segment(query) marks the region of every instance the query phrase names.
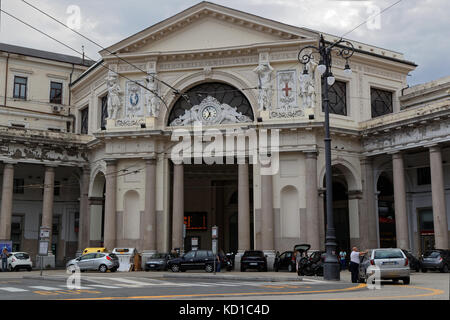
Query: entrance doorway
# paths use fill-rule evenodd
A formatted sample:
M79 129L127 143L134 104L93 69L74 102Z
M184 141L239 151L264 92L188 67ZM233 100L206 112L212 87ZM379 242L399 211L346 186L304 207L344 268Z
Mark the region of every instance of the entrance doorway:
M212 250L212 238L211 234L213 226L218 226L219 230L218 241L218 248L226 253L231 252L237 252L238 246L238 203L237 199L238 191L238 164L215 164L211 165L203 164L184 164L184 223L186 227L186 232L184 242L184 252L189 251L192 247L191 240L197 238L198 242L197 248L201 250ZM252 193L252 180L249 176L250 196ZM253 209L253 204L250 197L250 213ZM252 172L251 164L248 172ZM173 168L171 181L173 182ZM254 234L251 234L251 240Z
M396 247L396 231L395 226L394 197L394 193L392 181L388 175L384 171L380 176L377 183L377 190L379 191L378 202L378 214L379 226L380 248L392 248Z
M339 168L334 167L332 168L333 184L333 216L337 248L336 247L338 253L341 249L347 252L350 252L350 236L349 207L348 188L345 176ZM326 193L324 199L324 209L325 235L326 233L327 222L326 201ZM326 182L324 177L324 185L326 189Z

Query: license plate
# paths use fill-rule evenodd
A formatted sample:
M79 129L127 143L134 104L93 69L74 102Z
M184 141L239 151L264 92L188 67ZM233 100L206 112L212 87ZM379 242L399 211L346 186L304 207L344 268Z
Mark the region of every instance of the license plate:
M151 264L150 267L155 267L155 265L153 264Z
M259 265L256 263L250 263L250 265Z
M381 264L386 265L393 265L398 264L398 263L394 261L395 262L384 262Z

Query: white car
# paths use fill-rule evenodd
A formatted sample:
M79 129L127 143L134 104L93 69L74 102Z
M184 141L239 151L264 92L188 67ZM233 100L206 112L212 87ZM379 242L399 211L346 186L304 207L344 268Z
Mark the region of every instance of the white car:
M24 252L11 252L9 257L8 258L8 270L13 271L17 271L20 269L26 269L29 271L33 270L32 269L32 262L28 253Z
M360 282L367 282L368 278L378 270L381 280L390 279L396 282L401 279L405 285L410 284L410 271L408 259L401 249L397 248L382 248L374 249L368 251L363 258L359 266L359 274Z

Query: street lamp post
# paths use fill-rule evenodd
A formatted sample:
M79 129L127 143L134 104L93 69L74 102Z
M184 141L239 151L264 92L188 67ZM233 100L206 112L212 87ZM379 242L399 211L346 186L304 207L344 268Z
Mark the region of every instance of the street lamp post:
M329 123L329 98L328 96L329 86L334 85L335 79L331 71L332 58L331 54L334 50L338 56L340 56L346 60L344 71L347 75L352 73L347 60L354 54L354 46L349 42L341 38L340 40L327 46L322 34L321 37L319 47L311 46L306 46L298 53L298 61L304 65L303 74L304 77L309 77L306 65L314 58L314 53L320 56L319 64L317 68L324 82L324 97L323 101L324 105L325 121L325 136L324 140L325 148L326 178L326 207L327 221L325 245L326 249L326 254L324 264L324 271L323 275L325 280L340 280L340 266L336 257L336 240L333 213L332 186L331 148L331 143Z

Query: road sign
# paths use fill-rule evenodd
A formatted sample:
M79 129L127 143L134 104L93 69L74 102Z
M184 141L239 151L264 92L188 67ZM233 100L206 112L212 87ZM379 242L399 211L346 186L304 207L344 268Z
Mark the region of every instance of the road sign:
M218 226L213 226L212 229L212 239L216 239L218 238L218 234L219 230L218 231Z
M45 240L50 238L50 233L51 229L48 227L41 226L40 229L40 231L39 236L40 240Z
M48 254L48 248L49 242L44 240L45 241L40 240L42 241L39 241L39 250L38 254L41 256L47 256Z

